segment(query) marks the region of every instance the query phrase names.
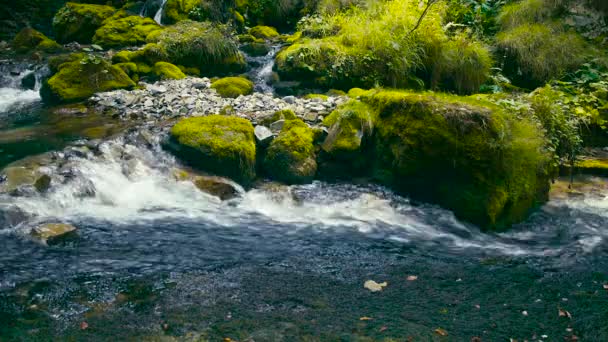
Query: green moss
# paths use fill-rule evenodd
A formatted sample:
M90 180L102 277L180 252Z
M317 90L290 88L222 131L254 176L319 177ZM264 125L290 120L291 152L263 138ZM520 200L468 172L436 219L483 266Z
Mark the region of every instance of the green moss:
M133 51L124 50L118 52L112 56L112 62L115 63L126 63L131 62L131 58L133 55Z
M325 94L328 96L336 97L345 96L348 94L344 91L336 89L331 89Z
M314 139L314 133L310 127L300 120L287 120L280 134L272 142L268 148L263 161L263 165L266 173L273 179L290 184L310 183L314 178L317 170L317 166L314 147L313 143Z
M64 54L52 56L48 59L48 63L51 73L54 74L60 70L62 66L72 62L79 61L86 57L84 53L73 53L71 54Z
M349 90L347 95L351 98L356 99L367 94L369 94L370 91L359 88L353 88Z
M152 65L156 64L157 62L166 61L169 59L168 55L164 48L159 45L154 43L150 43L139 49L134 51L126 50L121 51L112 56L112 63L123 63L127 62L142 63Z
M604 159L586 159L575 162L575 169L579 172L584 174L588 174L602 176L608 176L608 160Z
M60 68L59 72L49 79L42 89L41 94L46 101L55 102L74 102L86 99L95 93L117 89L131 88L136 85L121 68L111 65L106 60L95 58L97 59L84 59L80 61L72 62L66 64Z
M265 43L247 43L241 47L241 50L246 53L250 56L263 56L267 55L270 50L270 47Z
M136 63L138 71L139 74L144 75L150 74L155 70L151 66L145 63Z
M172 64L165 62L157 62L154 67L154 71L155 75L161 79L165 80L170 79L176 79L174 80L186 78L186 75L176 66Z
M131 77L138 74L138 69L136 64L131 62L126 62L128 63L120 63L114 64L115 66L120 68L122 70L130 77Z
M171 129L171 143L168 147L172 150L181 158L194 166L214 173L232 178L242 183L249 184L255 177L255 166L256 150L253 126L248 120L236 117L216 115L211 116L187 118L180 121Z
M112 48L130 46L140 45L146 42L146 38L152 33L162 29L155 21L149 18L144 18L137 16L129 16L122 18L117 18L113 17L105 21L102 26L97 30L93 39L94 43L106 48Z
M216 90L222 97L235 98L241 95L249 95L253 93L253 89L254 85L251 81L245 78L241 77L227 77L218 80L212 83L211 88Z
M259 39L266 39L264 40L275 38L279 36L279 34L275 28L267 26L255 26L249 30L249 34Z
M275 112L271 115L268 116L261 119L259 123L265 126L269 126L273 123L280 120L294 120L298 119L298 118L294 112L290 109L286 109Z
M356 157L361 148L364 138L369 138L372 134L376 119L375 114L368 105L359 101L351 101L336 109L328 116L323 120L323 125L330 128L329 134L322 147L325 152L338 159L349 159Z
M16 35L11 43L11 47L18 53L27 53L37 51L52 53L56 52L62 49L61 45L50 39L43 34L31 28L25 28Z
M167 0L165 7L163 20L170 24L189 19L189 13L202 3L200 0Z
M168 61L174 64L197 68L202 72L208 75L220 75L228 73L243 71L246 65L244 57L238 49L238 44L232 33L227 27L215 25L210 23L200 23L189 21L182 21L176 25L165 29L154 39L168 54Z
M503 29L510 29L531 23L547 21L554 15L555 11L564 1L562 0L524 0L519 2L509 4L503 7L498 17L498 21Z
M323 101L327 101L329 98L329 96L328 95L320 94L307 94L307 95L303 97L306 99L318 99Z
M96 30L100 28L105 20L111 17L116 12L115 8L109 6L85 4L80 4L68 2L55 16L53 20L53 28L58 41L62 43L67 43L75 41L81 43L89 43L91 42Z
M539 203L545 200L549 189L548 172L549 157L544 148L544 137L538 126L527 120L514 117L502 111L499 107L478 98L431 94L419 94L395 91L381 91L362 98L379 114L375 132L375 175L378 180L416 198L436 203L454 211L457 216L486 228L503 228L526 217L527 213Z

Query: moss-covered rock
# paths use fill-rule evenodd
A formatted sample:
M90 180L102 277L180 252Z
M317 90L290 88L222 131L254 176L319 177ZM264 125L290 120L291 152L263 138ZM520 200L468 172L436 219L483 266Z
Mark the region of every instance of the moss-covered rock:
M228 77L217 80L211 84L211 88L216 90L221 97L235 98L241 95L249 95L253 93L254 84L249 80L245 78L241 77Z
M197 68L205 75L214 76L243 71L246 65L244 57L238 48L238 42L229 28L205 22L201 23L189 21L182 21L175 25L166 28L157 35L152 34L148 37L149 41L158 43L168 54L168 62L190 68Z
M124 17L115 15L111 18L104 21L103 26L96 31L93 38L93 42L105 48L111 48L140 45L146 42L146 38L152 33L163 29L155 21L149 18L144 18L137 16L130 16Z
M181 120L171 129L170 138L166 146L184 161L202 170L231 178L245 185L250 183L255 177L256 148L254 134L254 128L248 120L236 117L216 115L202 117L194 117Z
M278 137L273 140L266 152L263 162L264 171L273 179L290 184L298 184L311 182L315 177L317 169L315 150L313 143L314 139L314 134L311 128L302 121L298 120L287 120L284 125Z
M275 28L268 26L264 26L260 25L254 27L249 30L249 34L256 38L266 40L275 38L279 36L279 34Z
M84 53L72 53L70 54L63 54L52 56L48 59L49 68L52 74L54 74L59 71L59 70L64 64L72 62L79 61L86 57Z
M579 173L593 175L604 176L608 176L608 159L600 159L586 158L576 162L575 165L575 171Z
M201 5L202 1L200 0L167 0L164 11L163 20L163 24L167 23L170 24L176 23L180 21L190 19L190 13L196 8Z
M105 20L111 17L116 11L115 7L100 5L73 3L69 2L56 14L53 20L53 27L57 40L62 43L67 43L75 41L81 43L91 43L96 30L100 28Z
M163 80L172 79L176 80L186 78L186 75L176 66L170 63L164 62L157 62L154 67L154 72L156 76Z
M537 126L526 120L513 117L491 104L478 99L435 94L421 94L393 91L380 91L363 99L379 114L375 130L375 179L415 198L436 203L454 211L457 216L486 228L500 229L525 218L531 209L546 199L549 187L548 171L549 157L545 151L543 134Z
M37 51L52 53L59 51L63 47L43 34L31 28L25 28L16 35L11 43L11 47L18 53L27 53Z
M323 122L323 126L329 127L329 134L322 146L323 151L336 158L345 160L350 159L355 156L360 152L364 138L369 138L372 134L376 119L376 115L367 104L357 101L351 101L334 110Z
M263 117L259 120L259 124L268 127L273 123L280 120L295 120L299 118L296 115L293 110L289 109L283 109L285 110L280 110L270 115Z
M131 88L136 85L120 67L114 66L105 60L98 57L85 57L87 58L74 62L64 63L58 72L45 83L41 92L45 101L50 102L74 102L86 99L95 93L117 89L126 89Z

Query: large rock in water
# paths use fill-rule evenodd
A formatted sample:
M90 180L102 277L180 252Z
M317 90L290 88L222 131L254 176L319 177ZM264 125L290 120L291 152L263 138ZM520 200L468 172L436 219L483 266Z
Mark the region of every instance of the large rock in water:
M75 41L81 43L91 43L92 39L95 34L96 30L100 28L105 20L109 18L116 12L116 8L109 6L88 4L68 3L55 15L53 22L53 29L56 35L57 40L62 43L69 43Z
M375 130L375 176L379 181L415 198L435 203L454 211L458 217L489 229L501 229L526 218L530 210L547 199L549 188L549 157L545 151L543 134L537 126L525 119L517 118L490 103L477 99L435 94L416 94L394 91L381 91L362 99L375 109L379 115Z
M46 223L48 224L43 224L32 229L30 235L44 243L51 243L61 238L63 238L75 233L77 229L73 226L69 224L61 223Z
M180 121L171 129L170 138L165 146L183 160L194 167L206 171L231 178L245 185L249 184L255 177L256 145L254 135L254 129L251 123L245 119L231 116L211 115L213 116L187 118Z
M123 70L98 57L92 58L87 57L81 60L62 64L58 72L45 83L41 91L41 95L46 102L74 102L86 99L95 93L117 89L126 89L134 87L136 85Z
M314 134L311 128L301 120L298 119L294 120L286 120L280 133L277 138L275 138L267 149L263 164L266 173L276 180L290 184L298 184L311 182L316 175L317 167L314 145Z

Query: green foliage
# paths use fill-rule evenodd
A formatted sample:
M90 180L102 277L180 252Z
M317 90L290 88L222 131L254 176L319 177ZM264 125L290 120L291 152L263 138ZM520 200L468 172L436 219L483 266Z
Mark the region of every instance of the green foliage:
M251 28L248 33L258 39L269 39L276 38L279 34L275 28L267 26L260 26L262 25Z
M167 0L164 11L164 18L168 23L172 24L183 20L192 19L200 17L202 19L205 17L200 6L202 0ZM192 14L194 18L190 18Z
M175 25L167 28L154 37L149 37L152 41L156 42L168 53L169 61L174 64L189 67L194 67L207 74L217 75L232 72L238 72L243 70L245 66L245 59L238 49L238 43L230 30L226 27L209 23L201 23L189 21L182 21Z
M498 46L507 51L508 55L513 57L517 63L511 74L521 74L519 83L534 86L541 84L551 79L560 77L584 63L587 58L588 47L585 41L577 34L573 32L566 32L557 26L545 24L525 24L500 33L496 37Z
M162 29L155 21L149 18L142 18L138 16L129 16L121 18L115 16L105 21L102 26L96 32L93 38L93 42L107 48L123 47L140 45L146 42L146 38L149 34Z
M447 25L454 27L465 27L471 30L475 33L481 36L490 36L495 34L499 29L497 21L497 17L501 9L508 1L506 0L449 0L444 20L448 23Z
M109 6L86 4L79 4L69 2L56 14L53 20L53 29L56 35L57 40L62 43L67 43L75 41L81 43L90 43L97 29L101 27L103 22L110 17L116 12L115 8Z
M81 60L63 64L57 73L47 81L42 90L41 94L46 101L57 102L74 102L86 99L95 93L117 89L131 88L136 85L121 68L112 65L107 61L100 57L93 55L87 55Z
M529 23L549 22L561 6L561 5L567 1L561 0L525 0L513 3L503 7L497 19L503 29L513 29Z
M61 45L50 39L43 34L31 28L25 28L16 35L11 43L11 47L18 53L27 53L37 51L52 53L56 52L62 49Z
M363 97L363 102L367 103L379 114L375 132L375 175L377 179L417 198L437 203L454 211L457 216L487 228L503 228L524 218L530 210L540 201L546 200L548 189L548 154L545 150L543 133L531 120L513 116L493 103L478 97L460 97L438 94L420 94L395 91L380 91Z
M310 182L314 179L317 169L316 157L313 143L314 141L314 134L311 128L299 119L286 121L280 134L272 142L268 148L263 163L264 169L269 176L273 179L290 184L297 184Z
M369 88L379 85L398 87L420 88L425 83L444 84L450 89L465 92L476 90L485 79L492 62L487 48L471 37L466 45L458 36L452 41L445 32L442 23L443 6L439 4L433 6L419 26L415 29L423 10L415 0L391 0L363 8L354 8L346 12L302 19L298 27L304 37L279 53L277 57L277 70L283 80L305 80L307 86L348 90L354 86ZM462 53L466 54L464 61L453 57ZM455 79L448 79L452 73Z
M164 62L157 62L154 67L154 74L158 77L163 80L172 79L176 80L186 78L186 75L176 66L170 63Z
M249 80L245 78L241 77L227 77L218 80L212 83L211 88L216 90L220 96L230 98L235 98L242 95L249 95L253 93L254 84Z
M168 146L182 159L196 167L221 175L229 177L246 184L250 183L255 177L255 167L256 149L253 126L248 120L232 116L212 115L204 117L195 117L183 119L172 128L170 133L173 145Z

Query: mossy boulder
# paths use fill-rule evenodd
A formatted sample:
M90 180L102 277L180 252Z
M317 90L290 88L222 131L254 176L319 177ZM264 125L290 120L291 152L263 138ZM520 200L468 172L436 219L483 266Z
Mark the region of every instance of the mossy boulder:
M53 53L62 49L61 45L39 32L31 28L25 28L16 35L11 43L11 47L18 53L27 53L35 51L39 51L49 53Z
M172 79L176 80L186 78L186 75L176 66L170 63L164 62L157 62L154 67L154 72L156 76L163 80Z
M263 161L263 167L265 171L272 179L289 184L299 184L311 182L315 177L317 170L317 165L314 144L314 134L312 129L302 121L298 119L296 120L287 120L284 125L278 137L274 139L266 151Z
M249 32L250 35L256 38L266 40L275 38L279 36L279 34L275 28L269 26L265 26L259 25L261 26L256 26L250 29Z
M197 68L202 73L209 76L216 76L244 71L246 65L245 58L238 48L238 43L232 31L227 27L206 22L202 23L187 21L182 21L175 25L168 27L156 34L152 34L148 37L148 41L158 43L168 54L168 62L190 68Z
M75 41L81 43L91 43L97 29L101 27L104 21L112 16L116 11L115 7L101 5L85 4L81 4L69 2L56 14L53 20L53 29L56 35L57 40L62 43L67 43Z
M48 61L48 65L51 72L53 74L57 73L61 68L63 66L69 63L77 61L84 59L86 55L83 53L72 53L70 54L62 54L49 57Z
M112 56L112 63L126 63L130 62L137 63L144 63L150 65L155 65L157 62L168 61L169 57L165 49L161 46L155 43L148 43L144 47L137 50L124 50L118 52Z
M375 131L375 158L374 175L377 180L417 199L432 202L454 211L458 217L489 229L501 229L524 219L531 209L546 200L549 188L548 164L550 159L545 149L544 135L538 126L527 120L511 116L495 105L476 98L431 94L420 94L396 91L380 91L362 99L378 113Z
M592 175L603 176L608 176L608 159L592 158L585 158L580 160L575 163L575 171L579 173Z
M242 95L249 95L253 93L254 85L251 81L245 78L241 77L226 77L216 81L211 84L211 88L216 90L219 95L223 97L230 98L235 98Z
M98 57L92 58L88 57L74 62L64 63L58 72L45 83L41 92L44 100L48 102L74 102L86 99L96 93L118 89L129 89L136 85L123 70L119 67L112 65L107 61Z
M254 133L254 128L248 120L231 116L213 115L204 117L194 117L181 120L170 130L170 139L165 146L180 158L194 167L219 175L228 177L246 185L255 179L256 147Z
M163 18L163 23L173 24L183 20L187 20L190 18L190 14L193 10L201 5L202 1L198 0L167 0L164 10Z
M105 23L97 30L93 38L93 42L105 48L111 48L140 45L146 42L146 38L152 33L163 29L155 21L149 18L144 18L137 16L129 16L125 17L115 16L103 22Z
M362 147L365 138L371 137L376 119L376 114L367 104L357 101L350 101L335 110L327 117L323 120L323 125L329 128L329 133L322 146L323 151L338 159L348 160L358 155Z
M268 127L273 123L280 120L294 120L298 119L298 118L293 110L289 109L283 109L285 110L280 110L270 115L263 117L259 120L259 124Z

